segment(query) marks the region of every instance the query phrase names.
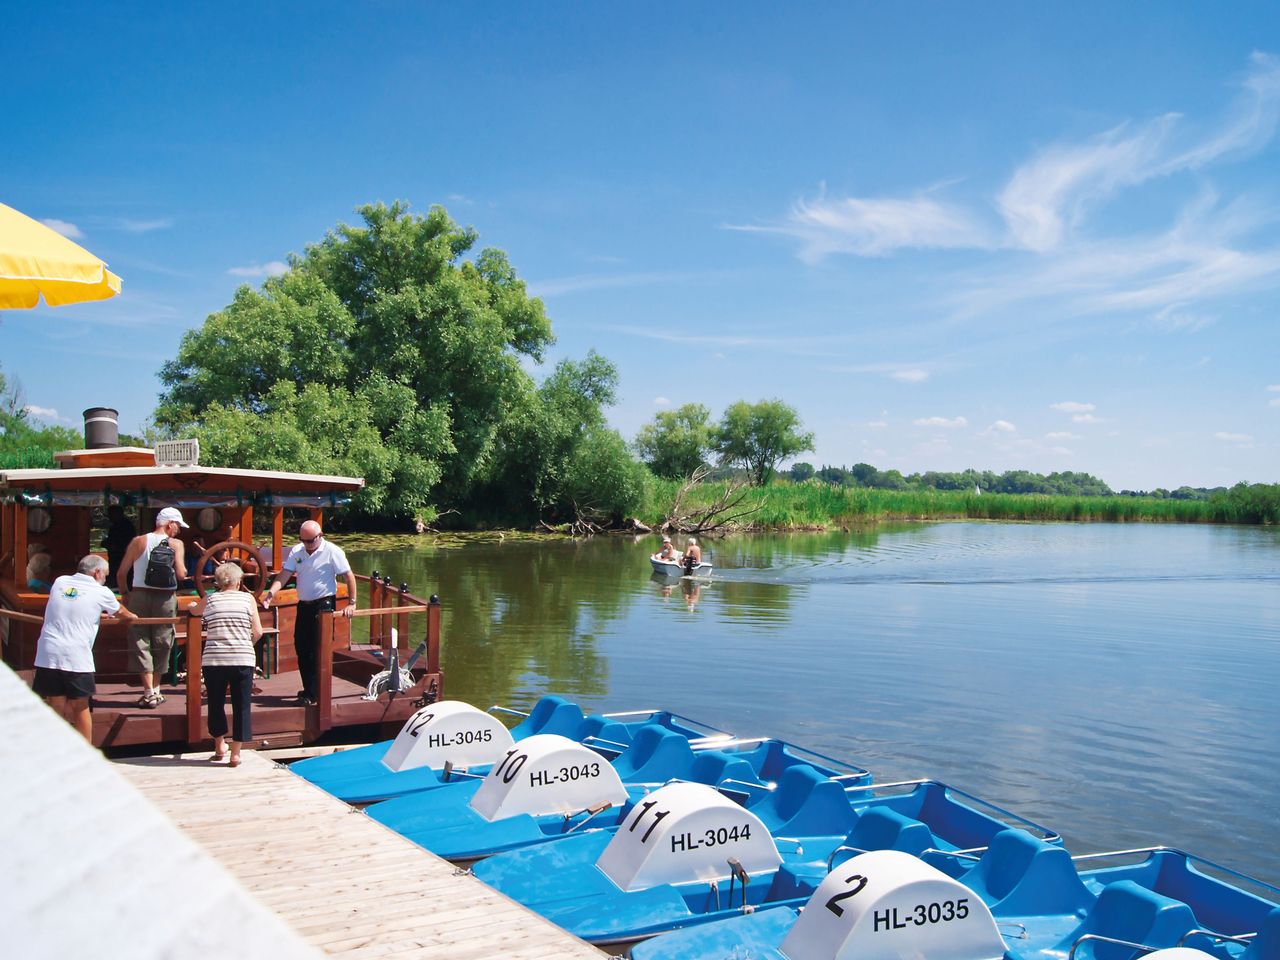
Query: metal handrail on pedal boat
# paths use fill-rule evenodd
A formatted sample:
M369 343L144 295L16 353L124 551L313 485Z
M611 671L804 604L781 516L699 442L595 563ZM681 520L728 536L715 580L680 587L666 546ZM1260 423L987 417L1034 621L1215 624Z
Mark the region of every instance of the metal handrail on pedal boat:
M935 784L943 789L949 797L953 794L973 802L999 814L1003 818L1014 821L1034 834L1040 834L1038 838L1048 843L1056 843L1061 841L1061 835L1039 824L994 803L937 780L925 778L921 779L851 786L844 789L846 793L873 790L884 790L905 787L913 787L929 784Z
M1077 950L1086 941L1097 941L1127 947L1149 953L1156 951L1159 947L1124 940L1093 933L1087 933L1082 935L1074 941L1068 953L1067 960L1074 960Z
M1237 880L1241 880L1266 890L1273 894L1280 895L1280 887L1240 872L1211 860L1168 846L1153 846L1149 847L1073 855L1071 859L1075 862L1142 855L1149 859L1152 853L1168 853L1181 857L1192 864L1200 864L1221 872ZM1212 880L1211 874L1202 874Z
M1228 935L1202 928L1194 928L1184 933L1175 944L1180 947L1184 945L1187 940L1194 936L1203 936L1214 941L1239 943L1247 946L1252 944L1253 940L1257 935L1257 931L1233 935Z

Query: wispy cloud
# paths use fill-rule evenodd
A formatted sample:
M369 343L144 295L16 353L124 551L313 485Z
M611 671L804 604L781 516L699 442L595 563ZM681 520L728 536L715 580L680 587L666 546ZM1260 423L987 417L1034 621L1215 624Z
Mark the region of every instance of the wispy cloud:
M144 219L121 218L114 222L118 229L129 233L140 234L172 227L174 222L172 218L162 217L160 218Z
M1256 152L1274 139L1280 120L1280 58L1260 52L1251 56L1234 96L1216 118L1195 120L1174 112L1124 121L1090 137L1054 142L1031 153L989 196L971 196L962 202L941 196L942 187L925 188L899 197L819 196L796 202L782 221L731 228L793 237L798 258L811 262L842 253L871 258L906 249L962 249L986 251L986 263L951 275L953 322L1032 305L1041 324L1094 314L1143 313L1154 330L1190 335L1219 320L1217 313L1199 306L1207 300L1280 284L1280 247L1258 244L1254 235L1280 221L1280 213L1258 196L1217 197L1202 176L1182 180L1175 189L1185 195L1167 225L1125 235L1108 232L1095 214L1119 193L1156 179L1201 171ZM977 182L984 172L976 170L961 179ZM1201 190L1201 195L1186 199L1186 190Z
M966 418L962 416L958 416L954 418L949 418L938 416L919 418L912 421L914 425L926 427L936 427L948 429L957 429L969 426Z
M986 432L991 433L1013 433L1017 431L1016 426L1010 422L1002 419L994 422L986 428Z
M1072 416L1072 421L1076 423L1092 424L1104 422L1103 418L1098 417L1091 413L1080 413Z
M1068 431L1053 431L1045 434L1046 439L1055 441L1080 440L1082 437Z
M1214 438L1221 441L1247 445L1254 443L1254 437L1248 434L1231 432L1219 431L1214 433Z
M923 382L929 378L929 373L924 370L916 368L905 369L892 371L889 375L893 379L904 382L913 383Z
M1071 413L1087 413L1095 410L1096 406L1092 403L1073 401L1065 401L1051 404L1050 409Z
M1060 245L1069 223L1080 221L1087 205L1122 185L1138 182L1158 157L1158 149L1174 118L1166 117L1147 125L1132 136L1124 137L1121 129L1107 132L1085 144L1059 144L1047 148L1017 170L999 196L996 203L1016 244L1032 251L1046 251Z
M54 218L46 218L40 221L56 232L70 239L83 239L84 234L76 224L66 221Z
M246 278L262 278L280 276L287 272L289 265L280 261L271 261L267 263L233 267L226 270L229 275Z
M1276 384L1274 385L1270 385L1265 388L1268 392L1273 392L1280 393L1280 384Z
M729 229L746 232L769 233L793 237L800 242L799 256L805 261L815 262L832 254L843 253L864 256L880 256L902 248L937 249L982 247L991 244L986 229L974 215L957 205L941 201L925 192L906 198L883 197L865 198L828 198L824 191L813 200L798 200L782 223L753 225L725 225Z
M659 396L654 398L653 402L655 406L664 407L671 405L671 400L664 396Z

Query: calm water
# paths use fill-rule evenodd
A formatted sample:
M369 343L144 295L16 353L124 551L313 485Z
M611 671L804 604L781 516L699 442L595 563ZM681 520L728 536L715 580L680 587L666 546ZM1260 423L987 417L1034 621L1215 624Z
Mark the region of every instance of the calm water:
M881 781L930 776L966 789L1058 830L1076 852L1165 843L1280 883L1276 838L1280 811L1280 531L1211 526L948 523L881 526L871 533L747 536L710 544L716 575L708 582L667 584L651 578L647 558L656 541L510 542L439 546L349 550L359 573L377 569L443 599L446 694L484 706L497 702L526 708L545 692L561 693L592 709L668 708L746 735L774 735L868 767Z

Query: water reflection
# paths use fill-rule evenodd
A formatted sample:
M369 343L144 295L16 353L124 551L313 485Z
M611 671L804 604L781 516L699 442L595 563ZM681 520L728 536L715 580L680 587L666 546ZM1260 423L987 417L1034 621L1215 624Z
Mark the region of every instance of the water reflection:
M1280 878L1269 837L1280 817L1280 712L1273 706L1280 668L1280 531L1259 528L1155 525L941 523L885 525L870 530L732 538L709 544L716 572L710 579L666 582L651 577L652 540L513 541L446 546L413 539L347 549L361 573L377 568L421 593L438 592L444 605L444 654L447 695L486 705L495 701L528 705L544 692L561 692L595 708L666 707L743 733L776 735L867 766L880 778L939 777L1056 828L1080 851L1166 842L1275 880Z

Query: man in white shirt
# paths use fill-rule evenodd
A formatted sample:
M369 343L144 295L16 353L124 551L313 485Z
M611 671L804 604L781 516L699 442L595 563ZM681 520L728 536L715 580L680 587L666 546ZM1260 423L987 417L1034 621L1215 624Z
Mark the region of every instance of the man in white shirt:
M70 722L86 739L92 742L92 719L89 709L89 699L96 690L93 651L102 613L124 620L134 620L136 616L119 603L112 592L104 585L108 574L108 562L102 557L91 554L81 560L76 574L57 578L52 585L42 628L37 643L33 691L45 699L49 706Z
M341 548L324 540L320 524L308 520L300 528L300 542L291 549L263 600L264 607L269 607L291 576L296 574L298 603L294 632L294 641L303 687L298 693L298 702L303 705L315 705L318 697L318 659L319 617L336 609L336 582L339 577L345 579L349 601L341 614L349 618L354 614L356 605L356 578Z

